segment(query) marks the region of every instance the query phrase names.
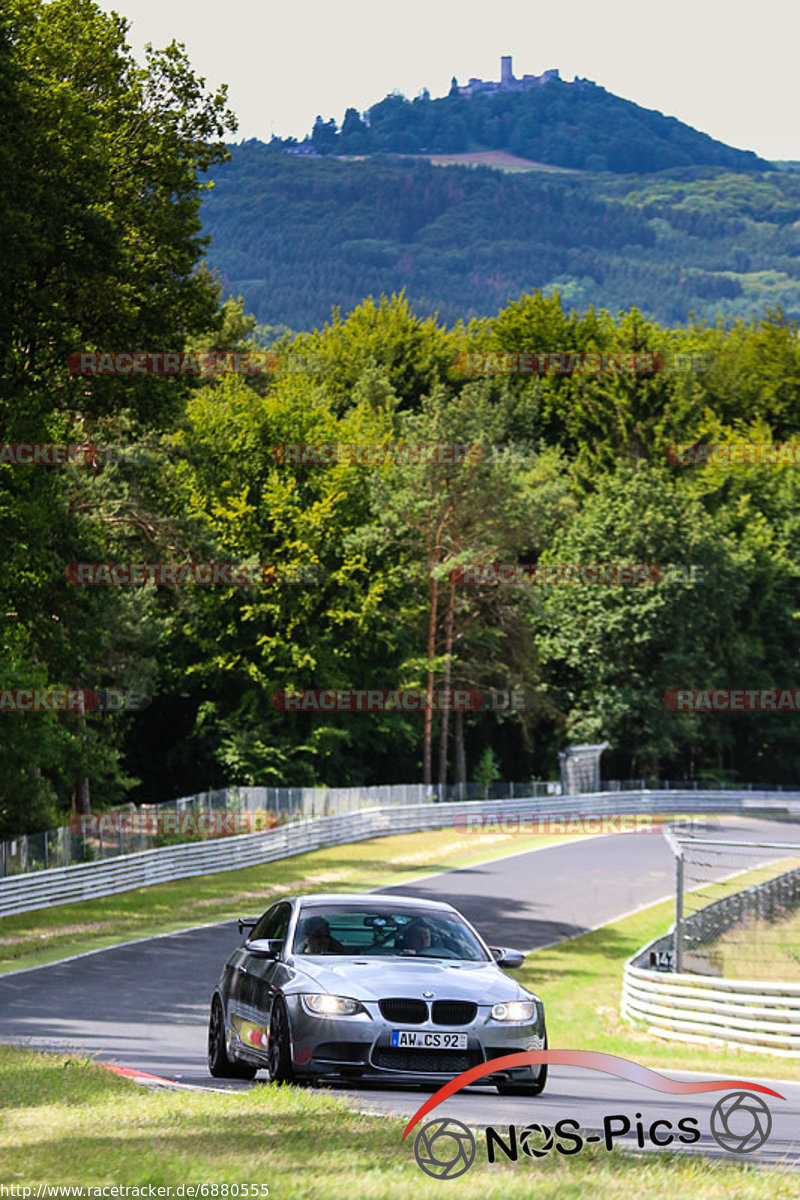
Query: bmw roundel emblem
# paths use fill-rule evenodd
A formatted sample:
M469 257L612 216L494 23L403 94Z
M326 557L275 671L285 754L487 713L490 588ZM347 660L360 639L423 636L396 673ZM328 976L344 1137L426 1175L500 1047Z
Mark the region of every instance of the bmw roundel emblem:
M422 996L426 999L431 999L434 997L435 993L431 991L423 991Z

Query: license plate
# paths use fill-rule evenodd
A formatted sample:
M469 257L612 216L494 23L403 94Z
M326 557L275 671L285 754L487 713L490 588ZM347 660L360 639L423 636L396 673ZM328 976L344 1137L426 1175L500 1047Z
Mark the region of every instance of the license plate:
M396 1030L391 1032L391 1046L395 1048L459 1049L466 1049L468 1045L468 1035L464 1033L432 1032L417 1030Z

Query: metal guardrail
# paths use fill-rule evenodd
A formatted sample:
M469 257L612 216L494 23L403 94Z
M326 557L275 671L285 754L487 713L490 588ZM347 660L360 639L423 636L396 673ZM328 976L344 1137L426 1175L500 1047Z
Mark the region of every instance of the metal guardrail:
M632 1021L646 1024L648 1032L661 1038L692 1042L714 1043L795 1058L800 1056L800 984L730 980L684 973L671 975L639 969L627 962L623 974L622 1016Z
M595 793L577 797L474 801L384 807L294 822L262 833L235 835L209 841L146 850L102 861L33 872L0 880L0 916L109 895L156 883L252 866L327 846L398 833L444 828L460 819L466 833L468 816L508 818L556 816L567 821L571 817L643 813L739 813L755 811L782 814L800 812L800 792L782 794L750 792L743 794L675 790L670 792Z
M34 871L97 861L158 847L165 839L154 831L159 828L174 841L188 827L202 825L202 837L227 836L234 832L253 832L291 821L395 804L441 803L483 799L499 800L562 795L559 781L528 781L484 783L470 782L445 785L400 784L341 787L307 787L237 786L209 791L157 804L136 806L131 803L85 819L76 816L70 825L0 841L0 879ZM784 786L718 783L633 780L607 780L600 783L599 792L682 791L782 794ZM224 821L204 821L204 816L219 818L220 814L249 814L252 819L249 826L223 830Z
M634 1022L647 1024L648 1032L661 1038L708 1043L719 1043L787 1057L800 1057L800 983L731 980L697 973L656 971L641 965L670 954L673 946L672 931L650 942L627 961L623 969L622 1016ZM713 942L737 921L751 914L768 918L775 912L782 912L800 899L800 868L755 885L709 904L684 920L684 935L687 945L697 946Z
M407 805L453 801L555 795L560 793L560 783L545 781L481 783L472 782L446 785L401 784L342 787L233 787L204 792L154 805L128 805L83 819L76 816L72 825L0 841L0 878L111 858L157 847L164 843L164 835L172 835L173 844L184 830L202 830L202 837L228 836L232 833L263 831L275 825L313 817L334 815L389 805ZM234 829L225 829L224 813L251 818Z

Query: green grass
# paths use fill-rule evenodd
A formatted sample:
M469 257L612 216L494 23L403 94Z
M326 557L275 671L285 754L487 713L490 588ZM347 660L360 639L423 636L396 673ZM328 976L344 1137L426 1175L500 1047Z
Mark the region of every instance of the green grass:
M296 891L344 891L412 881L424 874L478 863L492 858L558 842L563 838L506 834L475 835L452 829L389 837L321 850L257 867L194 878L0 920L0 972L60 959L66 955L206 922L263 911L276 895ZM552 948L530 954L523 969L515 974L546 1001L551 1046L603 1050L664 1070L677 1069L800 1080L800 1061L731 1049L663 1041L621 1020L619 1010L623 962L649 941L665 933L675 913L670 900ZM703 902L780 872L783 864L773 864L705 887Z
M28 966L137 937L144 937L205 922L262 912L278 894L314 890L336 892L408 882L434 871L452 869L563 840L556 836L474 835L450 828L336 846L261 866L170 883L0 920L0 972ZM663 1041L619 1018L622 963L641 947L667 930L675 911L670 900L554 947L532 953L516 976L545 999L551 1045L569 1049L602 1050L665 1070L680 1069L762 1078L800 1080L800 1061L726 1048ZM771 864L704 888L704 902L781 872L784 864Z
M266 1183L272 1197L370 1200L439 1197L444 1183L427 1178L415 1164L411 1144L400 1141L404 1122L353 1112L345 1099L329 1092L265 1086L230 1094L142 1089L85 1060L0 1046L0 1182L7 1184L136 1185ZM213 875L1 920L0 949L5 970L121 940L263 909L275 894L297 890L336 890L377 886L561 840L509 835L474 838L457 831L443 830L335 847L256 868ZM659 1042L619 1020L621 963L642 945L665 931L673 912L668 901L555 947L531 954L518 977L546 999L551 1046L603 1050L667 1071L691 1068L725 1076L800 1078L800 1063L740 1052ZM456 1186L464 1200L530 1196L575 1200L588 1194L601 1200L648 1200L690 1192L694 1200L737 1198L781 1200L796 1196L796 1179L782 1173L683 1155L634 1156L590 1148L579 1155L488 1166L481 1157ZM733 890L742 880L721 885Z
M426 1177L416 1165L410 1138L402 1143L403 1120L353 1113L345 1100L327 1092L265 1085L237 1093L149 1091L84 1060L0 1046L0 1182L6 1185L121 1186L254 1183L268 1186L270 1200L441 1200L449 1184ZM479 1145L476 1162L451 1191L463 1200L504 1200L535 1196L549 1200L657 1200L687 1194L694 1200L790 1200L797 1195L797 1179L782 1172L682 1155L652 1154L640 1157L591 1148L572 1158L558 1156L487 1166Z
M546 1004L549 1044L553 1047L602 1051L625 1057L663 1071L693 1070L754 1080L769 1078L800 1080L800 1061L724 1047L703 1046L659 1039L620 1018L620 999L623 962L649 941L665 933L675 913L671 902L665 902L549 949L529 954L524 967L516 974L525 985L541 995ZM730 880L729 887L735 890L742 883Z
M704 882L689 889L684 909L687 917L701 908L725 896L775 877L799 866L798 858L787 858L770 862L757 867L739 871L725 879Z
M78 902L0 918L0 973L54 961L64 957L134 939L244 915L260 915L278 895L296 892L358 890L409 882L424 874L470 865L505 854L551 845L565 839L557 836L470 833L454 828L393 836L333 847L253 867L146 887L95 900Z
M800 909L785 918L772 922L752 917L724 933L715 943L702 947L709 952L711 962L725 977L733 979L791 982L800 982Z

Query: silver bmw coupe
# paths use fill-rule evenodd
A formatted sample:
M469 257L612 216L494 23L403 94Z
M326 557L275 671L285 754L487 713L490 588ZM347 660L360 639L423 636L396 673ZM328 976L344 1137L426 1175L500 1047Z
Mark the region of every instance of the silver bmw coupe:
M281 899L258 920L239 920L240 931L248 930L245 940L227 959L212 998L208 1039L208 1068L215 1077L252 1078L260 1068L275 1082L332 1079L355 1081L360 1078L398 1083L441 1083L475 1065L513 1053L547 1048L543 1001L509 977L502 968L521 967L524 955L514 950L488 946L474 928L448 903L369 892L357 895L311 895ZM537 1095L545 1087L547 1067L523 1067L496 1071L480 1079L504 1094Z

